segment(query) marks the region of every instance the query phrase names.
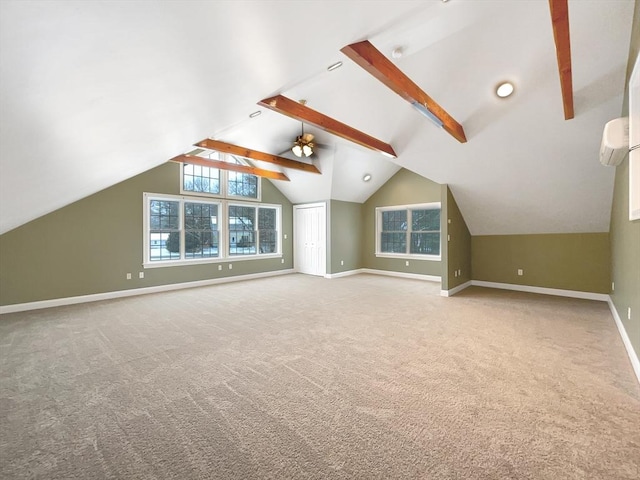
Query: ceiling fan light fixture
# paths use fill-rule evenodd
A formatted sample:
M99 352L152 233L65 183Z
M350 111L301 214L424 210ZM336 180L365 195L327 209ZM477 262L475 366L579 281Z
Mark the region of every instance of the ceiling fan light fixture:
M292 148L292 151L296 157L302 157L303 152L302 151L302 147L297 143L296 142Z
M308 157L312 155L315 145L313 142L314 137L311 133L304 134L304 124L301 124L301 135L297 137L291 150L298 157ZM300 101L302 104L303 100Z
M510 96L514 91L514 85L510 82L502 82L497 86L496 91L496 95L501 98L505 98Z

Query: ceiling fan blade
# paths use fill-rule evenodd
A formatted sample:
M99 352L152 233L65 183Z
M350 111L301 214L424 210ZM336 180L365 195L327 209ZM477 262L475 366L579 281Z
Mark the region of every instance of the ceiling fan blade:
M397 158L397 155L391 146L379 140L323 114L281 95L272 97L261 100L258 104L264 107L295 119L315 126L323 130L375 151L377 151L391 158Z
M257 176L279 180L290 181L286 175L280 172L271 171L249 166L236 164L215 160L211 160L197 156L183 154L185 155L179 155L169 160L171 161L216 168L224 170L228 170L251 174Z
M212 139L206 139L195 144L196 146L225 153L228 153L252 160L267 162L287 168L295 169L317 174L321 173L315 166L303 163L276 155L266 153Z
M342 47L341 52L415 107L419 111L430 118L435 117L445 130L460 142L464 144L467 140L462 126L399 69L367 40Z
M556 48L557 59L563 102L565 121L574 118L571 56L568 9L567 0L550 0L549 3L552 22L553 32Z

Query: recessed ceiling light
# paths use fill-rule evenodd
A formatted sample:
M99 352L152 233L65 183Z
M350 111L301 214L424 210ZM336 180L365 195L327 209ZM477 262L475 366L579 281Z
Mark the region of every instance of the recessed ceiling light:
M372 175L368 173L364 175L362 179L365 182L369 182L371 180L372 176Z
M512 83L508 82L504 82L500 84L497 86L496 91L497 96L501 98L505 98L511 95L514 91L514 87Z
M395 58L400 58L402 57L404 52L403 47L399 46L395 48L394 48L392 52L392 57Z
M344 64L340 61L337 62L331 65L327 68L328 71L332 71L337 69L341 67Z
M261 115L262 112L259 109L258 111L252 112L249 116L250 118L254 118L260 115Z

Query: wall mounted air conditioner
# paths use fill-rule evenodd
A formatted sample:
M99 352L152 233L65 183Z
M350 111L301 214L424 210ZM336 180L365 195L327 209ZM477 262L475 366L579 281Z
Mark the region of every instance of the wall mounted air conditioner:
M604 128L603 136L600 151L600 163L606 166L618 166L629 151L629 121L628 117L622 117L607 122Z

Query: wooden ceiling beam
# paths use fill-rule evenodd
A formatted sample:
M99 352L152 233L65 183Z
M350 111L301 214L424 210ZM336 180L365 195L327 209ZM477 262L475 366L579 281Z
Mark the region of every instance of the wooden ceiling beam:
M442 124L442 128L460 142L464 144L467 140L462 126L416 84L367 40L342 47L341 52L389 88L411 104L418 104L417 109L427 116L434 117ZM428 113L423 111L428 109Z
M554 39L556 47L556 52L562 95L565 120L574 119L574 111L570 40L568 8L568 0L549 0Z
M278 180L289 181L289 178L284 173L266 170L255 167L229 163L224 161L210 160L199 156L183 154L175 157L169 160L176 162L202 166L251 174L262 177Z
M262 152L244 147L212 139L206 139L194 144L196 146L224 153L228 153L234 155L252 160L265 162L281 166L287 168L294 169L317 174L321 173L315 165L301 162L285 158L280 156Z
M258 104L264 107L300 121L317 127L334 135L338 136L372 150L377 151L391 158L396 158L397 155L391 146L356 129L314 110L299 102L294 101L282 95L272 97L261 100Z

